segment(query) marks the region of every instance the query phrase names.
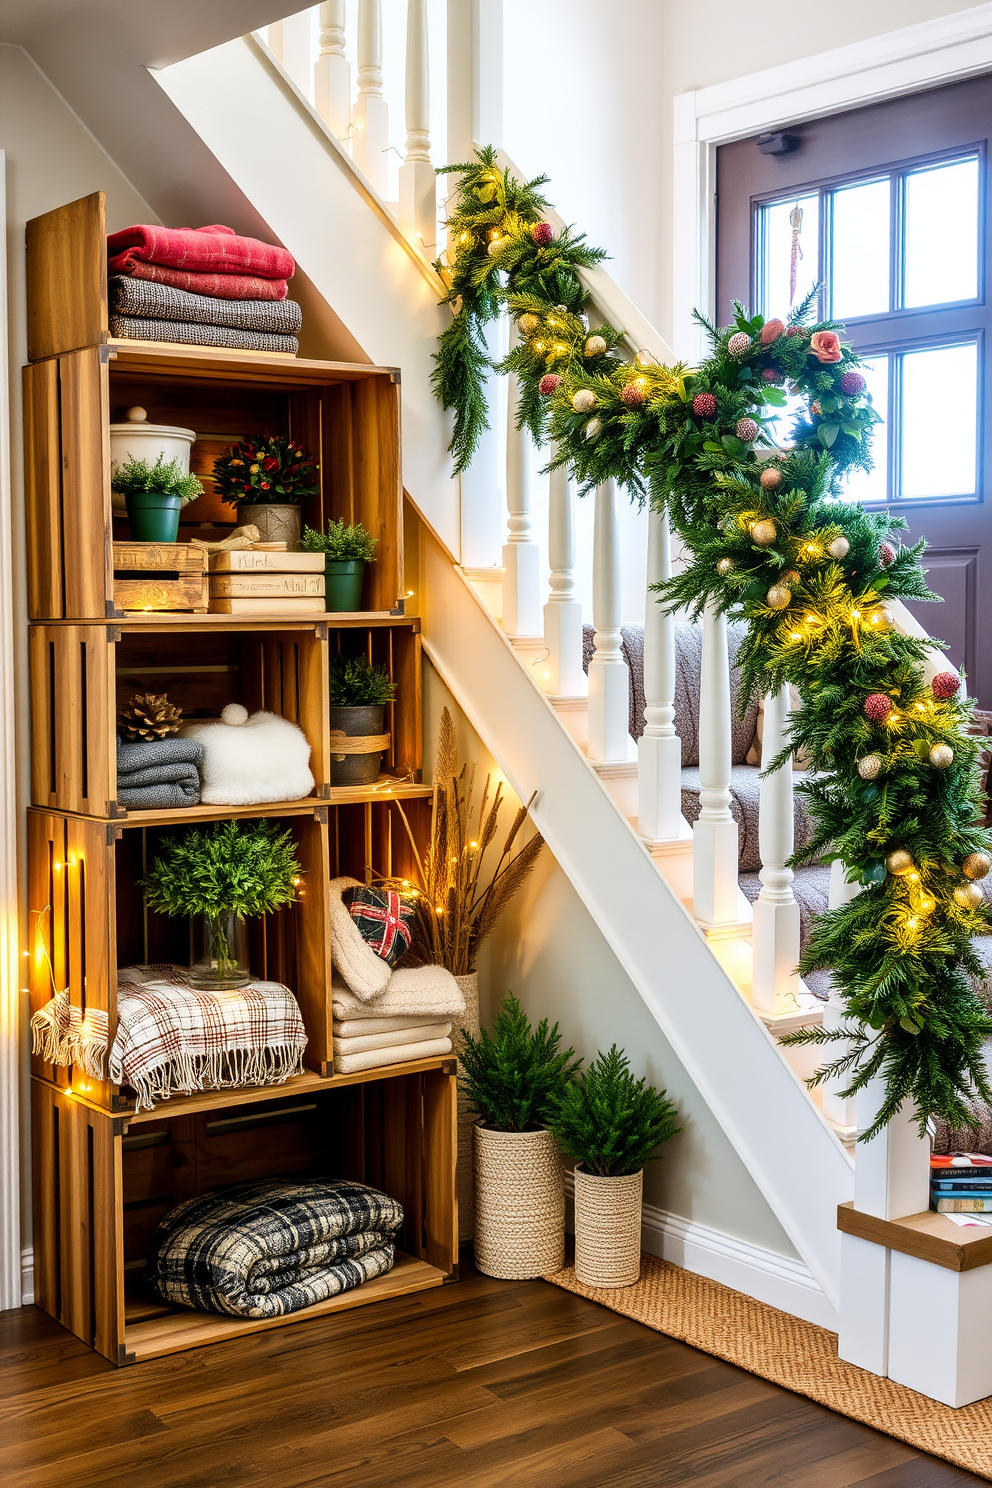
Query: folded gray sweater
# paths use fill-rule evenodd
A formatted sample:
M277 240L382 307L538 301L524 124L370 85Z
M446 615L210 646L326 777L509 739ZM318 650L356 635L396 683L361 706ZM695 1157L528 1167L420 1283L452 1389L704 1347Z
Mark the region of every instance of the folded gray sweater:
M110 333L113 338L286 353L296 355L298 348L297 338L293 336L183 321L123 315L112 312L110 318Z
M229 300L192 292L146 280L117 275L109 279L110 306L115 314L198 324L208 324L276 334L297 335L302 323L301 307L294 301Z
M194 805L199 801L200 783L198 767L204 760L204 746L193 740L170 737L155 741L124 741L118 735L117 748L117 802L126 809L166 809Z

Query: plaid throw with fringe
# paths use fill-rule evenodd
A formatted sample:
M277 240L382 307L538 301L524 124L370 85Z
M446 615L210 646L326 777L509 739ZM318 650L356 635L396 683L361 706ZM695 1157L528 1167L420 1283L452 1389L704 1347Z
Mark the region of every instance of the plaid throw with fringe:
M166 1301L210 1312L254 1318L282 1316L319 1303L388 1271L393 1265L396 1235L404 1219L401 1205L383 1192L353 1181L318 1179L304 1182L277 1180L243 1184L188 1200L167 1214L152 1237L147 1258L147 1278L154 1291Z
M172 965L125 967L118 972L118 1028L107 1060L108 1023L106 1011L90 1009L84 1014L71 1003L67 992L59 993L31 1019L34 1052L53 1065L76 1065L96 1080L108 1079L135 1089L137 1110L153 1108L157 1101L210 1089L277 1084L300 1072L307 1039L299 1008L290 990L277 982L255 981L233 992L198 991L188 985L188 970Z

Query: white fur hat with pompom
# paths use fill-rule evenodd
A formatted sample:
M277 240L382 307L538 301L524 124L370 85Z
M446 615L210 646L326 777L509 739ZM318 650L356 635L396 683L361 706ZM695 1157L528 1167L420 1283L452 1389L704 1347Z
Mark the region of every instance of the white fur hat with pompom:
M303 732L292 722L274 713L259 711L250 716L242 704L232 703L223 708L220 722L191 723L181 730L182 736L195 739L205 747L205 759L200 767L201 783L200 801L205 804L244 805L303 799L313 791L315 782L309 766L311 747Z

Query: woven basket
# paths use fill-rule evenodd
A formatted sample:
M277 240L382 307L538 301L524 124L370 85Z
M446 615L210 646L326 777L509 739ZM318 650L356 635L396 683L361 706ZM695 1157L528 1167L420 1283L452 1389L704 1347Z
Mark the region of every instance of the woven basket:
M476 1194L475 1259L480 1272L501 1279L533 1279L560 1270L564 1263L564 1187L561 1155L553 1135L545 1129L520 1133L495 1131L478 1124L475 1128L475 1172Z
M476 1121L475 1114L469 1105L465 1089L464 1068L459 1058L457 1069L457 1181L459 1228L459 1242L464 1243L473 1238L475 1226L474 1135ZM465 997L466 1006L465 1013L452 1032L453 1049L456 1055L460 1055L462 1030L478 1038L480 1030L478 974L474 972L454 977Z
M577 1165L574 1176L575 1226L575 1276L583 1285L600 1288L620 1288L634 1285L639 1279L640 1271L643 1170L628 1175L604 1176L588 1173Z

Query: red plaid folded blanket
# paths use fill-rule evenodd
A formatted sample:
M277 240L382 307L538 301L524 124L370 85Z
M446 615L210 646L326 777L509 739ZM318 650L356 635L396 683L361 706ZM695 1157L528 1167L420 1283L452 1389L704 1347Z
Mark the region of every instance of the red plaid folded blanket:
M135 260L129 263L126 271L129 277L152 282L218 299L282 301L288 296L287 279L268 279L255 275L231 273L211 273L186 270Z
M62 991L31 1019L34 1052L55 1065L77 1065L95 1079L108 1078L136 1090L136 1110L147 1109L175 1094L189 1094L208 1089L280 1084L300 1071L307 1039L300 1011L290 990L280 983L256 981L231 993L194 990L188 984L188 970L173 966L141 966L121 969L118 974L118 1029L107 1060L107 1013L95 1009L82 1014Z
M295 271L295 261L284 248L240 236L224 225L217 224L197 229L173 229L152 225L135 225L108 236L108 273L127 273L134 261L143 261L182 270L228 274L249 274L267 279L289 279Z

